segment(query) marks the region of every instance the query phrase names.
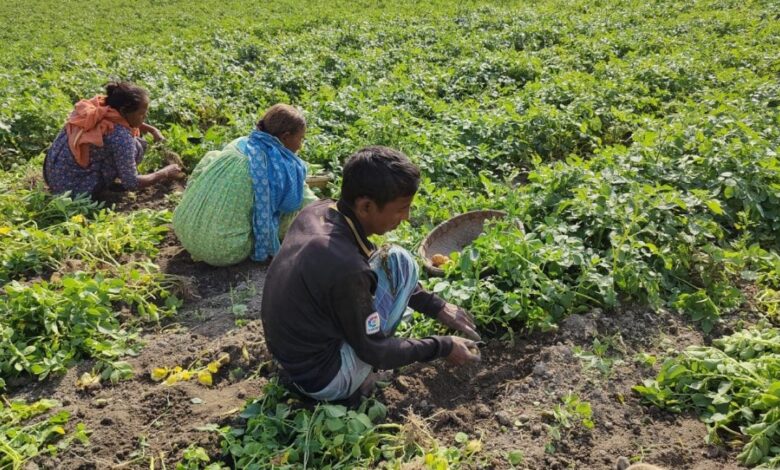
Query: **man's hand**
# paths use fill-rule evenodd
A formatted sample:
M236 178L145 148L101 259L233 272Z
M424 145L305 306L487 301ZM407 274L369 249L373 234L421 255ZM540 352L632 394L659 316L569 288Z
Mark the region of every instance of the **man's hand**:
M475 341L481 340L480 335L476 332L476 328L473 317L468 312L461 308L447 302L437 316L437 320L444 325L452 329L462 332L469 338Z
M459 366L474 362L479 362L481 358L477 345L474 341L456 336L451 336L453 346L450 354L446 357L446 361L451 365Z

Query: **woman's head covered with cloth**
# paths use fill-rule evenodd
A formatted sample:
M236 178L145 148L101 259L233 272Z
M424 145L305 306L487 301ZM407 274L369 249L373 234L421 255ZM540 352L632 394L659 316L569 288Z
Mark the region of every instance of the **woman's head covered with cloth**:
M257 130L271 135L277 138L291 152L296 153L301 149L307 126L305 118L301 112L295 107L285 104L276 104L267 110L257 124Z
M149 99L148 92L142 88L127 82L109 82L106 86L106 95L97 95L87 100L80 100L75 106L69 117L65 127L68 137L68 145L78 165L86 169L90 163L89 148L90 144L99 147L103 147L103 137L114 130L114 125L121 125L131 130L134 136L140 136L139 128L144 122L149 106Z
M306 174L307 170L305 164L295 153L301 149L306 129L306 122L302 113L294 107L286 104L276 104L267 110L246 142L246 153L249 158L254 198L253 220L254 246L251 258L256 261L264 261L273 256L279 251L280 243L279 237L280 219L284 213L288 214L300 210L303 203Z

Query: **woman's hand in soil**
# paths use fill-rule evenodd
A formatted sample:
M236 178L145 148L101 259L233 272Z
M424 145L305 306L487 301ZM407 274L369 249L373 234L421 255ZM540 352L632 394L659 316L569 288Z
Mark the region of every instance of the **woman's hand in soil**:
M446 303L437 316L437 320L444 325L452 329L462 332L469 338L475 341L481 340L480 335L476 332L476 328L473 317L467 311L462 308L452 304Z
M170 164L158 171L164 179L167 180L178 179L184 175L180 166L176 164Z
M475 341L459 337L451 336L453 346L450 354L446 357L446 361L451 365L459 366L474 362L478 362L482 359L477 345Z
M181 166L174 164L170 164L150 174L142 175L137 175L138 188L144 188L156 184L176 179L183 179L186 175L181 170Z

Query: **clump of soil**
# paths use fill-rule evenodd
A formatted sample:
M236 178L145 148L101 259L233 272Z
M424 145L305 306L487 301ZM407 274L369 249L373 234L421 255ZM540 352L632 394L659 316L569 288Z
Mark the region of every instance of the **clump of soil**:
M182 192L186 185L186 181L182 180L171 180L132 192L106 190L101 193L99 199L107 206L118 212L130 212L142 209L160 210L167 209L173 210L175 206L169 195Z

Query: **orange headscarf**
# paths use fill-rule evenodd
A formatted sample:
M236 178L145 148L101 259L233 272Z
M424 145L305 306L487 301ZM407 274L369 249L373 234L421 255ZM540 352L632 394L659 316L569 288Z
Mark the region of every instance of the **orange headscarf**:
M89 100L80 100L75 106L66 123L65 128L68 138L69 147L78 165L84 168L88 167L90 162L89 151L90 144L100 147L103 146L103 136L114 130L115 124L121 125L131 130L134 136L139 136L141 131L137 128L132 128L126 120L118 111L105 103L105 96L97 95Z

